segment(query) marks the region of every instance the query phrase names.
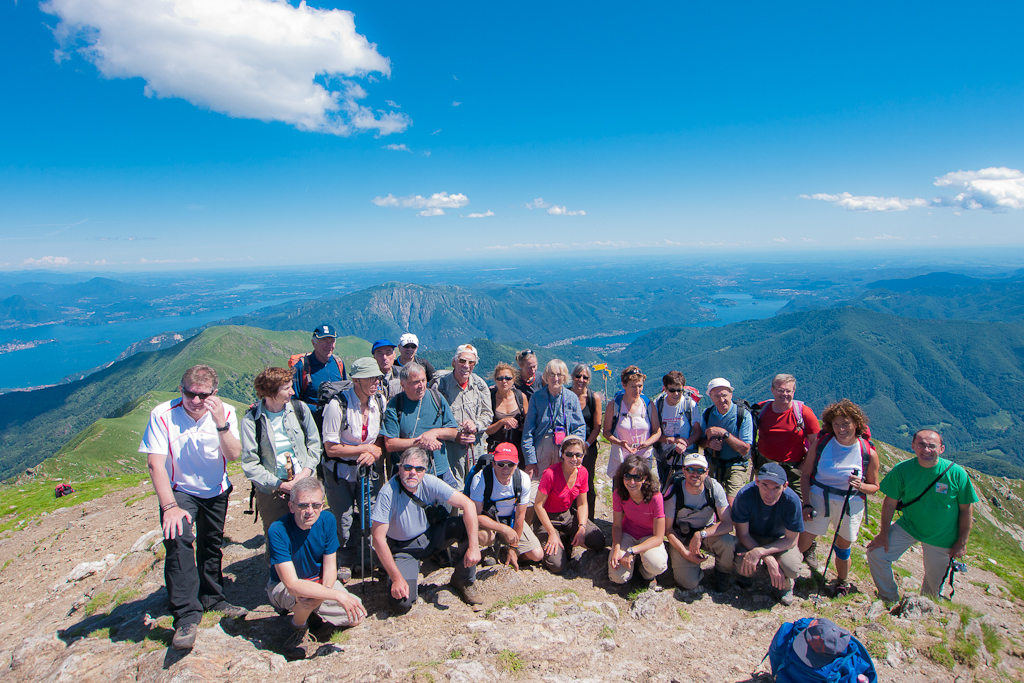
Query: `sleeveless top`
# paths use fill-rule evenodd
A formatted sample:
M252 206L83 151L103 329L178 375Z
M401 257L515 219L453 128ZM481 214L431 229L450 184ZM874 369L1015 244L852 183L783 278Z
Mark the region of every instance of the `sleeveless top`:
M521 442L522 440L523 426L525 421L525 416L515 402L513 411L508 413L495 409L494 416L492 424L503 418L510 417L515 417L517 421L517 426L514 430L500 429L493 434L487 437L487 448L488 452L493 452L495 447L501 443L510 443L514 445L520 453L520 460L522 465L523 459Z
M628 413L624 411L619 415L619 419L614 432L614 436L627 443L634 444L644 441L650 436L651 428L642 398L636 402L640 405L640 413ZM613 476L629 453L615 443L610 448L608 470L609 476ZM653 447L648 447L637 451L638 455L651 461L653 454Z
M581 407L584 421L587 431L585 437L589 443L595 431L593 425L593 409L596 405L595 396L593 392L588 388L586 394L581 403ZM596 448L596 441L594 441L589 448Z
M816 481L823 485L841 489L849 487L849 478L853 473L854 469L860 470L863 464L860 438L851 447L843 446L833 437L823 448L815 477ZM862 478L865 473L861 473Z

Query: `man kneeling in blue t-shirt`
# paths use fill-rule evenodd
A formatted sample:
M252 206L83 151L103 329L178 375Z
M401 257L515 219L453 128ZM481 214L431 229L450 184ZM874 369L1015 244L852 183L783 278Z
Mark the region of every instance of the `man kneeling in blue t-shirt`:
M324 491L322 484L314 476L297 480L290 493L289 508L291 514L282 517L271 525L267 534L271 568L267 591L271 604L281 612L294 612L290 624L295 631L285 645L286 650L297 657L306 657L315 642L309 633L308 618L314 612L325 622L334 626L352 626L360 624L367 613L360 600L349 593L336 578L338 542L336 520L329 511L323 511ZM332 588L324 584L324 577L329 577Z
M735 566L741 577L736 582L745 588L751 585L749 578L763 561L768 571L772 584L780 593L780 601L785 607L794 603L793 582L799 573L802 557L797 546L800 532L804 530L801 509L801 500L788 486L788 479L784 470L778 463L768 462L759 469L755 481L744 486L737 494L731 509L737 540Z

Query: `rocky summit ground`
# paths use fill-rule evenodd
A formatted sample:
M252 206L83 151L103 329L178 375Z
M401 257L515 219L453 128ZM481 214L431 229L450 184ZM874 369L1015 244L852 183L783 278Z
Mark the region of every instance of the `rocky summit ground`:
M958 581L955 602L914 600L895 615L882 608L863 569L855 576L862 592L837 601L817 597L809 579L799 582L797 603L786 609L769 597L763 578L752 589L713 593L706 589L678 591L665 576L656 590L611 585L606 574L607 552L579 554L567 574L558 577L532 566L517 572L502 566L483 568L478 575L486 604L474 611L446 586L451 568L429 568L420 590L422 600L407 616L393 617L384 605L384 582L352 582L352 590L364 596L370 615L363 625L346 631L319 633L324 642L314 658L289 662L280 653L286 630L280 619L266 603L263 529L242 511L248 506L248 483L236 473L227 526L224 571L228 599L251 610L244 622L207 614L191 653L171 651L155 498L148 483L44 516L0 537L0 679L7 681L155 681L222 680L486 682L693 681L768 681L768 663L761 660L779 623L818 613L851 628L875 656L880 682L1024 680L1024 604L1012 597L997 576L972 566L967 580ZM903 585L912 591L920 579L921 554L911 552L904 559ZM611 519L603 489L598 504L599 518ZM609 522L600 522L610 536Z

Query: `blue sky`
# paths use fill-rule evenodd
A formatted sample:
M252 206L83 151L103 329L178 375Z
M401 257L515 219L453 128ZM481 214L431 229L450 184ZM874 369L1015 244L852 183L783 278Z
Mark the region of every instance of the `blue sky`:
M1024 244L1024 54L1019 50L1020 3L990 3L967 13L961 3L730 5L571 3L292 3L246 0L195 3L184 0L52 0L48 3L0 1L0 53L7 66L0 77L7 106L0 108L0 269L47 267L102 270L358 262L449 257L499 260L586 250L689 252L994 246Z

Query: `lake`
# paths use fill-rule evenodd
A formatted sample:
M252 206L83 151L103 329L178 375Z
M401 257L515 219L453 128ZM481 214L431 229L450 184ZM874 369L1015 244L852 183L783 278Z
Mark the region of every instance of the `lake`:
M0 354L0 388L9 389L52 384L73 373L83 371L112 361L133 343L162 332L179 332L211 322L249 313L255 310L287 301L280 299L251 305L207 312L195 315L172 316L120 323L87 326L47 325L24 329L0 330L0 343L16 340L26 341L55 338L60 342L41 345L34 348Z
M736 305L703 304L715 309L717 319L713 321L697 323L685 326L700 327L714 327L742 321L769 318L774 316L776 312L787 304L790 300L762 299L756 299L748 293L730 292L713 295L711 299L728 299ZM574 342L577 346L598 347L619 343L631 343L651 330L642 330L633 333L604 337L597 337Z

